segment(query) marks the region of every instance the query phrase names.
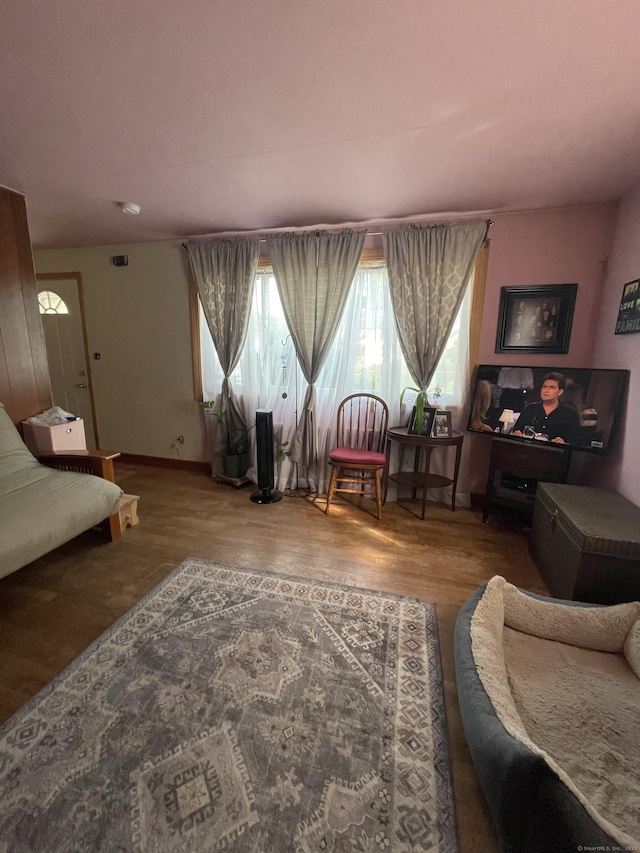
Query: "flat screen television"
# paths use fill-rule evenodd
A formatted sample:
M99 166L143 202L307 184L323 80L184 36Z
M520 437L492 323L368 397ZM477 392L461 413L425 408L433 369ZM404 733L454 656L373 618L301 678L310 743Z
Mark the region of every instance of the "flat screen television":
M566 444L578 450L605 455L609 452L623 406L628 385L629 371L612 369L521 367L498 365L479 365L475 381L467 429L472 432L495 434L521 441L547 441Z

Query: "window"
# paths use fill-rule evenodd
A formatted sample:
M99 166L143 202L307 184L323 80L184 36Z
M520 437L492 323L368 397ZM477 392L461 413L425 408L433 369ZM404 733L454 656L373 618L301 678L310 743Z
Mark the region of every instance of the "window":
M336 410L341 399L356 391L373 391L389 404L391 424L401 423L400 394L405 387L415 385L406 366L397 337L385 265L379 264L358 268L331 351L316 381L318 442L318 451L321 458L331 450ZM246 342L238 364L230 377L233 390L242 401L247 422L252 424L256 408L268 408L273 411L274 429L279 440L292 441L307 385L295 358L295 349L285 320L274 275L262 270L256 277ZM463 405L468 385L468 335L471 287L467 292L442 357L430 385L430 390L440 385L443 390L439 405L454 409ZM204 399L215 399L220 392L223 375L203 313L200 308L201 365ZM327 485L320 480L314 487L321 491ZM408 394L404 404L413 405ZM279 482L277 488L283 488L286 484Z
M39 310L41 314L68 314L69 312L65 303L62 298L52 291L43 291L38 294Z

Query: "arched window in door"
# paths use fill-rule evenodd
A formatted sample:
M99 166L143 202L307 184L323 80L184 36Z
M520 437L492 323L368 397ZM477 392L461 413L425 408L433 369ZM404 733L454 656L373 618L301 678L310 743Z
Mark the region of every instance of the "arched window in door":
M65 302L59 295L52 291L42 291L38 294L39 310L41 314L68 314L69 312Z

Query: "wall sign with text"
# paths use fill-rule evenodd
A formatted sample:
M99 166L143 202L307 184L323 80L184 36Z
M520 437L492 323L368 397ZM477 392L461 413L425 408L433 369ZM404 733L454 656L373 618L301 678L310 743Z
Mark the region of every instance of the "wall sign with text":
M623 288L623 293L620 305L615 331L615 335L635 333L640 332L640 279L626 283Z

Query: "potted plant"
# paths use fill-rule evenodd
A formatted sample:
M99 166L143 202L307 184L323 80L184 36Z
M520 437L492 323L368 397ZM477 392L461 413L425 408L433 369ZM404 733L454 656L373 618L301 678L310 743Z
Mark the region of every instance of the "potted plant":
M442 386L438 385L431 391L424 390L411 386L405 387L401 393L400 400L401 407L404 399L405 392L410 391L417 393L414 403L416 411L416 418L415 420L417 433L421 434L424 421L424 415L425 407L430 405L429 396L433 396L435 401L434 405L437 409L439 398L444 394Z
M418 388L410 386L406 386L402 391L400 397L400 405L402 406L404 399L405 392L409 391L416 392L416 397L414 402L414 406L416 411L416 416L415 423L418 434L421 434L424 421L424 414L425 404L428 404L427 392Z
M282 442L276 438L274 439L276 454L276 459L280 462L284 461L286 457L291 457L292 451L284 448L287 448L289 444L289 440Z
M238 479L244 476L250 464L250 446L248 428L237 418L230 417L225 409L214 401L204 401L201 406L217 418L218 426L216 445L222 461L224 475L230 478Z

